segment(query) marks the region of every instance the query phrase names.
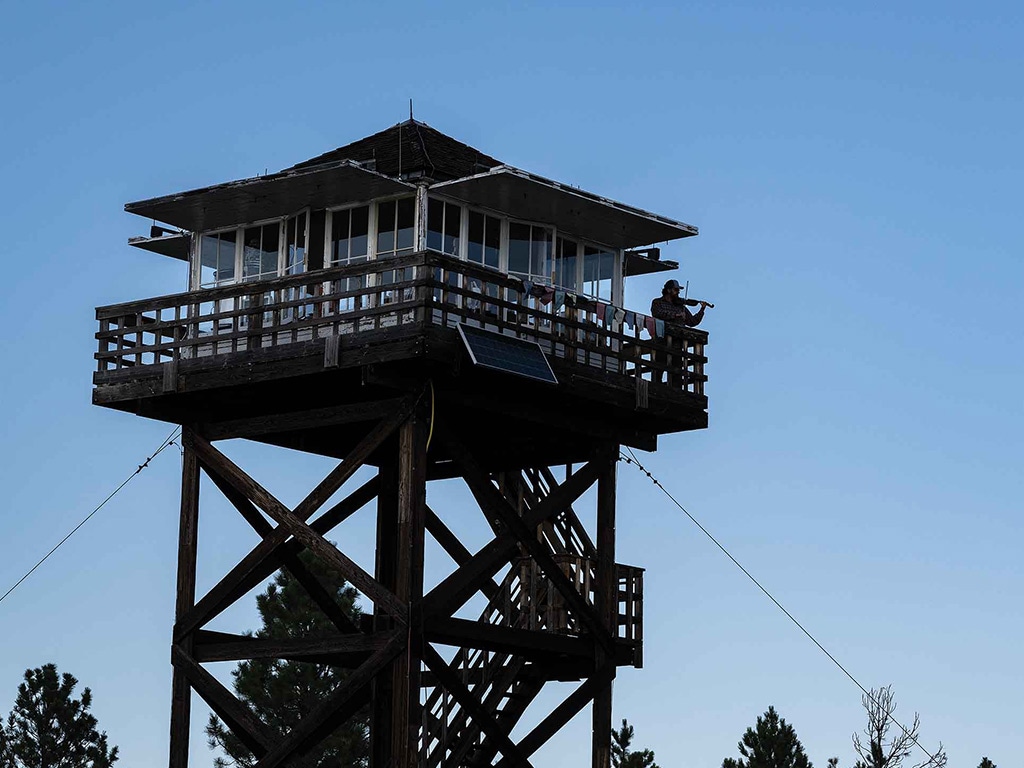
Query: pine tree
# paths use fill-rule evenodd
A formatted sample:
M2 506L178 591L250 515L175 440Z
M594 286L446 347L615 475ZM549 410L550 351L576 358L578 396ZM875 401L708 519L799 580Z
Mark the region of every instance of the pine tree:
M780 717L772 705L763 716L758 717L754 728L748 728L738 746L741 756L740 760L728 758L723 761L723 768L813 768L793 727Z
M853 745L859 759L853 768L900 768L911 755L915 746L919 747L920 717L916 712L912 722L907 728L897 724L893 716L897 707L891 685L862 694L862 703L867 714L868 724L864 732L864 739L858 734L853 734ZM947 756L940 742L938 748L914 768L946 768Z
M613 768L660 768L654 761L655 757L653 752L648 749L637 752L630 750L634 734L634 728L628 724L627 720L623 719L621 728L618 730L612 729L611 759Z
M978 768L997 768L996 764L991 761L988 757L983 757L980 764L979 764Z
M232 673L234 691L272 731L284 736L341 684L348 675L348 670L306 662L260 659L241 662ZM309 639L337 634L337 629L294 577L282 569L256 601L262 626L250 636L267 639ZM304 765L316 768L322 766L360 768L369 764L368 716L363 711L338 729L306 756ZM217 757L214 764L219 768L234 764L242 768L250 768L257 762L252 754L216 716L211 714L206 730L210 748L221 750L227 758ZM355 602L357 593L340 575L305 552L302 557L303 564L316 577L353 621L358 624L360 611Z
M0 726L0 768L110 768L118 758L118 747L108 748L106 732L97 732L97 720L89 711L93 701L90 688L84 688L79 699L73 693L79 681L69 673L59 675L55 664L50 663L35 669L26 670L23 683L19 685L16 701L5 727Z

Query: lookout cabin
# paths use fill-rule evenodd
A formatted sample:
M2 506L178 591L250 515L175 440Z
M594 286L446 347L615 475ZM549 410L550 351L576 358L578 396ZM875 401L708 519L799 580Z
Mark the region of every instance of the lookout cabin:
M169 422L201 426L209 439L244 437L325 455L342 456L353 442L331 409L365 401L369 413L383 392L430 380L440 411L494 434L483 460L499 465L572 463L597 439L653 451L658 435L707 427L705 331L671 326L647 316L647 306L625 307L625 279L677 269L678 263L660 258L660 243L697 235L697 228L505 164L424 124L412 119L279 172L129 203L125 211L153 221L149 236L130 239L132 246L181 261L185 291L98 308L94 403Z

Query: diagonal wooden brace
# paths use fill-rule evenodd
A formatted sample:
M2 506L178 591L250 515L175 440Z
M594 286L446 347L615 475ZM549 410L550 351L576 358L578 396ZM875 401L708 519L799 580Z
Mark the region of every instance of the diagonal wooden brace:
M515 744L494 719L494 715L479 700L459 679L457 674L428 643L423 650L423 660L436 676L439 683L448 690L487 736L494 739L502 753L518 768L532 768L527 755Z
M610 656L614 657L614 640L594 606L589 603L555 562L547 545L538 540L535 530L528 526L491 481L487 474L481 469L468 450L459 440L446 431L442 436L442 440L452 457L462 470L466 482L481 508L485 513L495 516L527 551L576 615L587 627L595 639Z
M343 722L357 694L389 663L404 649L404 634L398 631L384 647L377 651L363 664L349 675L334 693L294 728L291 733L258 761L254 768L277 768L283 765L296 754L308 751Z
M290 510L224 455L201 437L192 436L193 447L203 464L210 467L232 485L242 492L279 525L272 536L279 538L291 535L324 562L331 564L357 589L401 623L407 623L408 607L353 561L309 526L304 520L337 489L326 492L331 484L325 479L295 510L302 510L303 517ZM315 497L314 503L308 501Z
M516 555L519 543L511 532L506 531L484 546L464 564L434 587L424 598L424 615L438 615L451 616L477 592L487 580L491 578ZM522 520L526 526L532 528L553 516L575 501L597 480L601 470L597 463L591 461L554 490L538 505L528 511Z

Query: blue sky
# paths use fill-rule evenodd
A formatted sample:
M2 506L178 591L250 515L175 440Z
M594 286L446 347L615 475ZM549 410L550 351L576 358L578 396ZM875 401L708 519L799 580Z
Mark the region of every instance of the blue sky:
M695 293L709 297L711 429L670 438L646 462L690 509L867 685L894 684L903 716L920 711L927 744L946 743L953 767L972 768L986 754L1002 766L1015 758L1022 719L1021 683L1024 408L1020 309L1024 269L1021 253L1023 11L1014 3L608 3L538 4L4 3L0 40L0 183L3 262L11 267L0 311L0 393L2 397L0 585L4 590L162 440L166 427L89 405L94 306L178 291L186 284L181 265L125 246L149 225L122 212L124 202L282 168L405 119L412 96L418 118L514 165L698 225L702 236L667 248ZM620 471L620 561L646 566L646 670L623 670L616 685L616 717L628 717L664 767L719 765L757 715L773 704L793 723L816 765L835 754L851 766L850 733L862 727L858 691L643 478L624 465ZM149 768L166 762L178 463L168 451L0 607L0 711L7 711L24 668L53 661L94 689L96 713L128 765ZM234 445L231 453L286 500L296 501L329 465L317 459ZM204 511L200 588L211 585L251 543L229 511L215 504ZM584 765L590 718L582 716L538 755L537 765ZM627 305L643 310L658 285L652 277L627 288ZM345 545L368 551L371 522L354 518ZM243 606L223 620L233 628L251 627L252 611ZM444 488L436 501L458 515L460 492ZM212 757L197 737L193 765L208 765Z

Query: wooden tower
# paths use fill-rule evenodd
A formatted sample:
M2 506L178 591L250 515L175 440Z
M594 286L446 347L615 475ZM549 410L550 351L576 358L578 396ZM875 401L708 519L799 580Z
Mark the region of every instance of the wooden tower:
M182 426L184 444L176 610L172 645L171 768L187 766L191 692L196 691L257 757L260 768L304 765L304 755L356 712L370 710L372 768L527 767L539 748L582 709L593 705L593 767L608 768L613 682L620 666L642 666L643 570L616 562L616 469L620 445L655 451L658 435L706 427L704 331L665 325L623 307L623 278L677 267L649 244L697 234L695 228L510 167L419 122L409 121L277 173L128 204L125 210L162 223L130 244L188 263L187 291L99 308L94 403ZM290 659L350 669L346 682L288 734L274 733L204 667L204 663L257 658ZM206 630L207 623L282 567L290 572L335 625L335 634L284 642ZM204 473L257 534L258 544L205 595L195 594L200 475ZM284 505L218 448L218 441L240 438L336 458L338 465L294 508ZM462 479L494 536L475 552L466 548L458 525L471 511L434 508L427 501L432 481ZM377 539L373 574L327 540L333 529L362 508L375 510ZM344 575L373 608L357 627L298 558L305 549ZM449 575L425 585L424 546L429 535L451 558ZM571 693L554 706L537 696L549 681L576 681ZM363 467L373 467L372 479L354 488L349 481Z

